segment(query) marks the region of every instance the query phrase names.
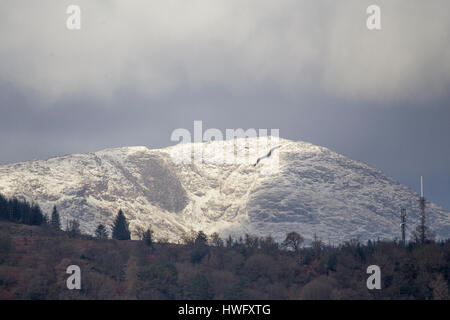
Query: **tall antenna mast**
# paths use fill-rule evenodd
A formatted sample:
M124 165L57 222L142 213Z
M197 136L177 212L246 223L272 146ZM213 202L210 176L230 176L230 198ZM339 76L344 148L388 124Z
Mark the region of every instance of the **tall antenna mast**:
M426 200L423 193L423 179L422 175L420 180L421 184L421 196L419 200L419 205L421 213L420 214L420 240L422 244L424 244L426 240L426 233L425 218L425 214Z
M402 241L402 245L405 246L406 244L406 235L405 231L406 225L406 209L402 208L401 211L401 223Z
M421 197L423 197L424 196L423 191L423 176L420 177L420 182L421 190L420 188L421 192Z

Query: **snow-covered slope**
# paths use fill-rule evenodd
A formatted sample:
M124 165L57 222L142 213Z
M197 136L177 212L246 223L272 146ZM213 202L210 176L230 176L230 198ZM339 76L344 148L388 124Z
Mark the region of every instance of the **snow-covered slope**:
M358 236L361 240L398 237L400 233L399 211L403 207L407 208L409 232L418 222L418 195L406 187L392 180L376 169L324 148L307 143L281 139L277 142L280 147L272 150L271 156L257 160L268 153L273 146L268 138L256 138L208 142L199 144L179 145L163 149L150 150L145 147L126 147L85 154L78 154L44 160L24 162L0 166L0 193L10 197L15 196L36 202L48 213L55 204L61 213L64 225L68 219L78 219L84 232L92 233L100 222L110 225L119 208L123 209L130 222L130 228L152 226L156 237L177 241L182 234L191 230L202 230L207 233L218 232L223 235L248 233L273 236L280 241L288 231L297 231L310 240L315 233L325 241L341 242ZM429 202L427 209L427 222L439 237L450 237L450 213ZM202 161L181 164L177 155L192 147L202 151ZM221 161L231 154L234 161ZM252 148L255 143L262 147ZM275 166L278 170L267 171Z

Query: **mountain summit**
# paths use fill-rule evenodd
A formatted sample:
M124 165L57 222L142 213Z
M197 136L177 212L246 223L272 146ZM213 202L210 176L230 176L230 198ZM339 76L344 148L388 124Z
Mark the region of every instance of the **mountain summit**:
M408 235L418 223L418 194L389 178L378 170L325 148L302 142L279 139L276 146L264 143L271 138L263 137L178 145L152 151L145 147L128 147L102 150L94 153L78 154L42 160L30 161L0 166L0 192L6 196L22 198L37 203L48 213L55 204L61 214L63 228L69 219L78 219L84 232L92 234L99 223L111 225L117 212L122 208L130 223L130 228L151 226L156 237L177 241L183 233L192 230L202 230L207 233L217 232L223 235L242 235L246 233L274 236L278 240L282 240L287 232L296 231L309 240L316 234L323 240L335 243L355 238L365 239L400 238L400 208L407 208ZM427 204L427 223L440 239L450 237L450 213L432 203ZM181 161L178 155L190 153L200 155L200 161ZM252 148L259 143L260 148Z

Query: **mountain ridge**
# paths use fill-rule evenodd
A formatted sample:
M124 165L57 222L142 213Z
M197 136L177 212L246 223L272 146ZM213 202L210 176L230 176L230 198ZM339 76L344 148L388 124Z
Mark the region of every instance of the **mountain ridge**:
M149 149L143 146L112 148L92 152L0 165L0 193L10 197L15 196L38 203L48 213L54 204L60 209L64 227L69 219L79 219L83 232L92 233L99 222L110 225L118 209L123 209L129 220L131 228L152 226L156 237L176 242L182 234L191 230L238 235L249 233L264 235L271 234L280 241L288 231L297 231L310 241L316 234L325 241L340 242L357 237L362 239L391 238L399 237L400 222L398 213L403 206L409 211L407 222L411 232L418 220L417 193L395 181L380 171L362 162L352 160L327 148L300 141L279 139L280 147L272 156L263 159L256 165L257 159L267 154L273 146L269 137L204 142L199 144L181 144L159 149ZM440 238L448 238L450 234L449 212L430 202L427 209L427 220ZM201 149L202 162L181 163L177 157L187 150L194 153ZM262 171L275 166L277 171L268 175ZM222 160L231 154L232 164ZM252 148L257 144L262 148Z

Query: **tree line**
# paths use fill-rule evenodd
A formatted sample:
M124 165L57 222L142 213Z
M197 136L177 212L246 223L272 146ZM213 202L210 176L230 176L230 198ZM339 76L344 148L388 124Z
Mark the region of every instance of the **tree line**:
M32 203L15 198L9 199L0 194L0 220L5 220L28 225L42 225L47 226L55 230L63 230L60 215L55 205L49 218L44 214L38 204ZM115 218L113 223L110 227L110 232L105 224L98 224L94 233L96 239L108 239L110 235L112 239L121 240L131 240L131 233L129 227L129 223L123 211L120 209ZM276 246L298 252L304 240L302 236L296 232L289 232L282 244L276 244ZM418 244L424 244L434 240L435 234L427 226L423 237L420 236L420 226L418 226L412 233L412 242ZM275 246L275 241L272 237L260 238L247 234L245 237L245 243L253 247L264 246ZM244 238L234 239L230 236L226 239L222 239L216 234L211 235L210 242L214 245L221 243L225 243L228 247L237 246L244 242ZM145 229L139 226L133 231L137 237L145 242L150 246L153 242L153 231L149 228ZM68 221L65 230L71 238L83 235L80 228L79 220L73 219ZM194 232L195 236L189 235L182 235L181 241L187 244L191 242L206 240L207 236L201 230L198 234ZM318 242L316 236L311 246Z
M40 208L37 204L31 204L26 201L15 198L9 199L0 194L0 220L5 220L24 224L29 225L41 225L47 223L47 219Z
M58 209L54 207L49 217L43 214L42 228L32 228L27 226L0 224L0 298L51 299L112 299L116 298L137 299L450 299L448 290L450 275L450 241L421 240L414 237L406 244L400 241L368 241L364 243L354 239L335 246L327 244L317 237L308 246L304 246L304 238L298 232L289 232L280 244L272 237L246 234L241 237L221 237L216 233L209 235L202 231L194 231L184 234L178 244L170 243L162 239L154 241L151 228L138 227L132 232L141 241L114 241L102 239L130 240L131 236L128 222L124 212L120 209L110 227L100 223L96 228L95 237L81 234L78 220L68 221L64 231L51 231L62 229ZM66 290L64 284L65 268L69 264L77 264L84 270L82 291L74 292ZM19 201L24 208L25 215L18 215L12 220L10 204L18 202L3 198L0 202L0 215L2 219L22 223L29 220L26 215L33 206ZM382 290L371 290L366 289L367 265L378 264L382 271ZM33 239L27 239L27 233L17 233L21 229L33 230Z
M63 230L61 223L61 218L56 206L54 206L50 216L45 215L38 204L28 202L28 201L15 198L8 199L0 193L0 220L4 220L27 225L46 226L55 230ZM113 239L122 240L131 240L131 234L129 230L129 224L122 210L119 211L111 228L111 235ZM82 236L78 219L67 220L67 224L65 230L70 237ZM107 239L109 236L109 232L107 228L104 224L99 224L95 231L95 237L99 239ZM147 238L149 235L150 230L147 230Z

